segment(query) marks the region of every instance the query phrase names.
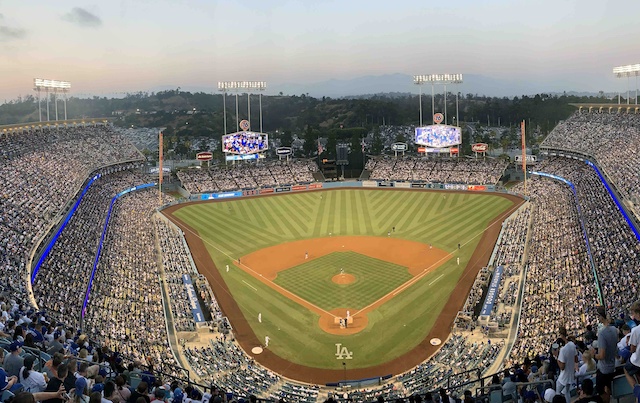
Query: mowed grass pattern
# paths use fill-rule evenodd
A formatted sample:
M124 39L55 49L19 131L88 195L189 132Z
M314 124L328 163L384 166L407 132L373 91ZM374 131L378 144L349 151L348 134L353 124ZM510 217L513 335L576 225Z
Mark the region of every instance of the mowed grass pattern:
M354 354L350 368L361 368L384 363L410 350L426 337L436 318L451 294L489 221L512 206L512 202L500 196L470 192L452 193L437 191L413 191L358 189L341 189L195 204L184 207L173 213L199 233L235 299L259 340L270 337L269 349L283 358L299 364L322 368L342 369L341 363L335 358L335 343L346 343ZM234 259L265 247L300 239L308 239L332 235L356 235L385 236L394 225L397 229L391 236L434 245L460 258L460 266L453 258L404 290L400 294L368 314L369 326L361 332L350 336L331 335L318 328L319 316L270 288L234 265ZM263 317L261 324L257 319L259 312ZM457 243L462 243L462 250L457 250ZM225 271L227 263L233 270ZM218 292L217 284L211 286Z
M412 278L406 267L401 266L352 252L336 252L315 259L309 262L279 273L274 282L319 307L328 311L338 308L350 308L361 309L372 303ZM355 276L355 282L348 284L337 284L332 281L333 276L340 274L341 268L346 273Z

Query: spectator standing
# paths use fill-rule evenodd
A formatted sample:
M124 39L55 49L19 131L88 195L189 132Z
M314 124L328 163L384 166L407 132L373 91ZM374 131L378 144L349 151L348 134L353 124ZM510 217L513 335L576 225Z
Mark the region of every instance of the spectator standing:
M559 394L563 393L567 402L571 402L571 389L575 382L576 369L575 368L578 358L577 348L573 342L569 337L565 327L561 327L559 330L559 337L565 342L564 346L560 348L557 358L558 365L560 369L560 374L557 380L556 387L556 393Z
M598 306L597 311L598 320L605 326L598 332L597 345L597 353L594 355L597 361L596 382L597 394L602 395L611 393L611 384L613 380L615 368L615 360L617 352L618 332L616 328L611 324L611 320L607 315L605 306Z

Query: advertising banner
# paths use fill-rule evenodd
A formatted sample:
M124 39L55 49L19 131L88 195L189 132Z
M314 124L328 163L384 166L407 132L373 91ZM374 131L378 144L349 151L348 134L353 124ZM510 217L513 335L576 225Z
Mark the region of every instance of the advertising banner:
M296 185L291 188L293 192L294 191L298 191L307 190L307 186L305 185Z
M196 323L200 323L205 322L204 315L198 300L196 291L192 283L191 277L187 274L183 274L182 278L185 289L186 290L193 317Z
M469 185L461 184L444 184L444 189L449 190L467 190L467 186Z
M284 156L292 154L292 148L290 147L280 147L276 149L276 154L280 156Z
M227 155L225 158L226 161L232 161L247 160L251 160L265 158L264 155L260 154L245 154L241 155Z
M499 295L499 289L504 268L503 266L498 266L495 270L485 298L485 299L480 315L484 315L488 316L490 315L496 300Z
M308 185L308 189L319 189L323 187L323 184L321 183L316 183Z
M407 151L407 143L397 142L399 143L393 143L391 147L392 151L401 152Z
M233 192L227 192L212 194L202 194L201 196L201 200L223 199L230 198L240 197L244 195L242 191L235 191Z
M533 164L537 162L537 157L534 155L526 155L526 160L527 164ZM515 155L514 157L514 161L517 162L522 162L522 156L520 155Z
M486 152L488 149L488 144L484 143L474 143L476 144L472 144L471 149L474 152Z
M394 187L399 188L410 188L411 186L412 185L408 182L395 182L394 185Z
M196 155L196 159L200 161L208 161L212 160L213 156L214 155L210 152L201 152Z
M274 192L274 189L272 188L267 188L263 189L260 189L259 192L261 194L269 194Z
M474 191L485 191L487 190L486 186L482 185L468 185L467 190Z
M276 187L275 190L276 193L289 192L291 191L291 187L289 186L285 186L281 187Z
M365 187L377 187L378 185L379 184L375 181L367 180L363 181L362 182L362 186Z
M426 188L426 185L428 184L416 183L412 183L410 187L413 188L422 188L422 189Z
M380 182L378 182L378 187L394 187L394 182L384 181Z
M451 152L451 148L424 148L424 152L427 153L449 153Z

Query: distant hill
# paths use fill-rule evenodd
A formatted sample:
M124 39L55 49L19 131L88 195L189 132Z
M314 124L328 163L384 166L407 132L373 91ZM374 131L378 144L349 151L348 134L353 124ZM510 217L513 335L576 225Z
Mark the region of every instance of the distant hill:
M352 97L356 98L384 94L392 98L394 93L400 96L410 93L417 94L419 91L417 86L413 84L413 76L406 74L397 73L376 76L372 75L348 79L334 79L312 83L283 83L270 86L274 91L281 92L286 95L294 95L307 94L314 97L328 97L335 98ZM481 75L465 74L463 83L456 86L452 85L448 86L447 90L453 92L458 91L465 94L476 94L481 96L498 97L509 97L542 93L562 95L565 89L560 88L540 88L539 83L522 80L512 80L498 79ZM567 90L567 95L588 96L596 96L596 93L572 91ZM423 85L423 91L424 95L430 95L431 91L430 85ZM444 90L442 86L437 86L435 91L441 94Z

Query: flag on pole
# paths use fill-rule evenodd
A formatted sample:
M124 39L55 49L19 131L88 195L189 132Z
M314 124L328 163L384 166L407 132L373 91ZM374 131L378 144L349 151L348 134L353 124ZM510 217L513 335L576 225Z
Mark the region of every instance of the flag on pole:
M361 145L362 153L366 152L365 151L366 144L364 138L361 141Z
M318 155L322 154L323 150L323 148L320 142L319 137L318 140Z

